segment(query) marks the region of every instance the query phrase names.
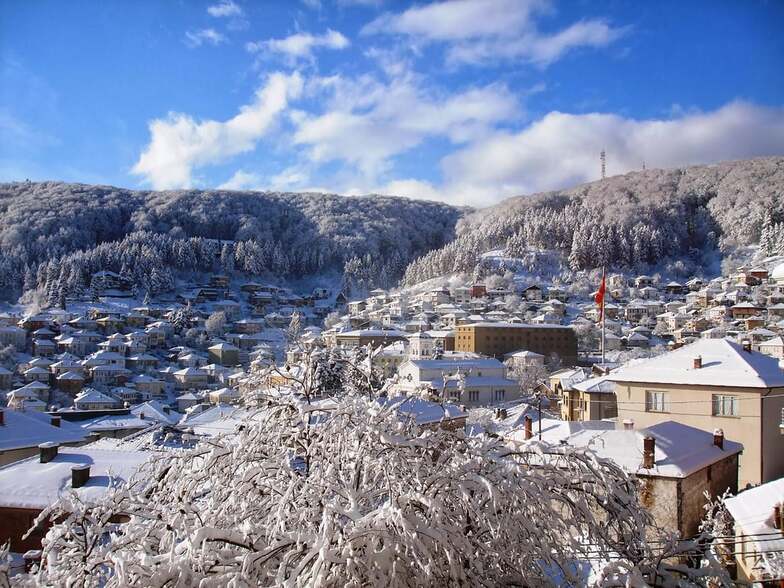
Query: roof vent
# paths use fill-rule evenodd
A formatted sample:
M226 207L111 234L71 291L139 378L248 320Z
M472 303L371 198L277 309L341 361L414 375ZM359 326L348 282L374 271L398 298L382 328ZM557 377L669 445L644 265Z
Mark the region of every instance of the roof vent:
M39 449L40 463L47 463L52 461L58 454L58 444L53 442L45 442L38 446Z
M781 503L774 504L773 520L773 524L776 529L780 530L784 529L784 510Z
M751 353L752 349L751 345L751 341L745 338L742 342L742 346L743 350L749 353Z
M694 369L698 369L702 368L702 360L701 356L698 356L693 359L693 367Z
M59 416L52 415L50 419L50 424L55 427L60 427L61 425L61 417Z
M72 488L79 488L85 485L88 481L90 477L90 464L78 464L71 467L72 477Z
M625 419L624 418L623 423L624 430L633 430L634 428L634 420L630 419Z

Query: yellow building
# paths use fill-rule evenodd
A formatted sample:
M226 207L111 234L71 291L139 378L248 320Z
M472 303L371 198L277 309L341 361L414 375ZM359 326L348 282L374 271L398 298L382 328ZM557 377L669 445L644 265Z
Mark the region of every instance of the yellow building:
M574 331L569 327L557 325L538 325L496 322L482 322L456 326L455 350L478 353L499 358L510 352L521 350L529 350L548 357L555 352L565 365L574 365L577 357L577 341Z
M630 363L611 373L609 379L615 382L619 421L632 420L635 427L649 427L661 422L672 420L710 432L721 429L727 439L743 444L744 451L740 461L739 486L754 485L784 476L784 440L779 427L784 401L784 373L776 360L726 339L702 339L694 343L654 358Z

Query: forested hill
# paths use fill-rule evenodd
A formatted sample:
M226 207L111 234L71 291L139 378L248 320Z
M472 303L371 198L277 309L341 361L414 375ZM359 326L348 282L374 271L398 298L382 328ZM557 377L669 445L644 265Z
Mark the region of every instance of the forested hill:
M173 279L179 271L238 271L259 276L298 277L348 269L352 280L360 285L394 286L411 260L452 240L461 210L443 204L383 196L343 197L337 195L193 190L156 192L54 182L0 184L0 291L7 300L16 297L24 290L45 286L52 296L73 295L88 287L91 273L107 269L131 277L140 289L156 292L171 288Z
M761 242L767 253L784 252L784 156L665 170L653 169L612 177L566 190L511 198L496 206L469 214L458 223L456 240L442 248L429 253L409 266L405 278L407 285L452 272L474 272L482 252L503 249L511 257L522 258L535 249L557 250L567 256L570 268L576 270L600 267L644 269L651 267L687 274L732 253L737 247Z

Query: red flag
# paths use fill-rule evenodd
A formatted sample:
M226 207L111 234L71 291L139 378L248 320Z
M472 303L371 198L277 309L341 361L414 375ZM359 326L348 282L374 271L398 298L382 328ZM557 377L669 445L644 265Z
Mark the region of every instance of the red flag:
M603 317L605 292L606 290L605 273L603 269L602 280L600 286L595 296L595 301L598 306L599 304L600 316L599 314L600 321Z

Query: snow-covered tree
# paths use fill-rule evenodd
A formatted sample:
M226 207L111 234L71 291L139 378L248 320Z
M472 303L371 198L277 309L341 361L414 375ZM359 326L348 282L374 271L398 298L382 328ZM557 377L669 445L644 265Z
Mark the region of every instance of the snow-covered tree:
M596 565L597 586L695 586L724 580L720 567L689 568L668 555L694 553L692 544L659 545L648 540L649 517L636 499L635 484L617 465L586 450L535 442L513 449L494 436L469 437L459 431L423 430L397 414L395 402L347 394L328 406L264 398L238 432L175 454L155 454L132 483L112 490L104 499L88 504L69 494L39 517L57 520L43 542L43 567L18 580L18 584L88 586L380 586L541 586L585 583L584 564Z

